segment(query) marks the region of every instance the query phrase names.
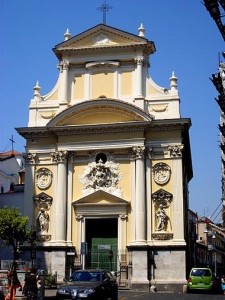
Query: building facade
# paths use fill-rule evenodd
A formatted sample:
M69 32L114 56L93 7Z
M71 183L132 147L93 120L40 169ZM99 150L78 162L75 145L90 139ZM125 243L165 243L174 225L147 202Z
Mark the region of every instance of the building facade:
M218 97L216 100L219 106L220 110L220 119L219 123L220 137L221 159L221 188L222 192L221 199L221 212L222 226L225 227L225 62L220 61L218 66L219 72L215 74L213 74L211 79L218 93ZM223 19L225 11L225 0L204 0L204 4L210 15L217 27L220 32L223 39L225 42L225 26L223 23ZM225 57L225 52L223 48L222 54L223 60Z
M180 100L177 87L177 79L174 72L170 79L170 88L163 88L156 84L149 75L150 59L156 50L153 42L145 38L145 30L142 24L136 35L102 24L100 24L73 37L66 31L63 42L55 46L53 50L58 59L59 78L55 86L47 95L41 95L41 88L38 82L34 88L34 95L29 107L29 122L27 128L16 128L26 140L25 213L30 216L37 235L37 260L49 270L64 274L69 267L107 267L115 271L133 269L124 279L132 287L148 287L153 284L165 289L170 285L182 286L186 281L186 231L188 200L188 184L192 177L192 167L189 137L190 119L180 117Z

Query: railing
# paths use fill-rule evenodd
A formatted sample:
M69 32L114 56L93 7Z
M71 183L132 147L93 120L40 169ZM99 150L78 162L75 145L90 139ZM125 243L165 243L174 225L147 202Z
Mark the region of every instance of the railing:
M78 253L75 261L75 265L72 271L83 268L104 268L109 270L116 274L119 286L129 288L132 274L132 266L131 261L130 252L126 251L114 251L112 256L109 255L109 251L101 249L101 251L90 251L85 255ZM82 265L83 257L84 255L84 266Z

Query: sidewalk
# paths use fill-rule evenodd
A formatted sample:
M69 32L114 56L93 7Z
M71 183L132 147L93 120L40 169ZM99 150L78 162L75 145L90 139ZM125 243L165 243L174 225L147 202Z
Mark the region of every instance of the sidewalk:
M44 299L52 299L56 297L57 288L56 290L56 288L54 289L45 289L45 295Z
M56 293L57 289L56 288L54 289L45 289L45 295L44 299L55 299L56 295ZM21 294L23 293L17 293L16 298L16 300L20 300L27 299Z

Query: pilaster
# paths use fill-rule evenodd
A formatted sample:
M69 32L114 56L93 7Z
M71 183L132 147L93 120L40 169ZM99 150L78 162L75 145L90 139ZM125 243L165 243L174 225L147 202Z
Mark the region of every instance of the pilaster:
M135 240L135 244L141 244L141 245L146 243L146 213L145 192L145 160L144 162L145 154L145 147L141 146L137 146L139 147L133 147L132 150L133 154L135 157L136 168L135 169L136 191L135 192L135 235L136 233Z
M55 219L58 225L60 226L57 226L56 237L56 241L59 241L64 242L66 239L66 228L67 220L66 213L67 197L66 199L67 191L67 151L58 151L51 153L53 162L57 163L58 167L57 185L56 206L56 212Z
M33 200L34 192L34 185L33 178L35 177L34 172L35 174L35 169L37 157L36 153L32 153L28 152L25 157L26 168L25 181L25 192L24 211L24 215L30 216L34 216L33 203L32 198ZM30 218L30 220L31 220L36 218ZM34 224L29 224L32 225Z

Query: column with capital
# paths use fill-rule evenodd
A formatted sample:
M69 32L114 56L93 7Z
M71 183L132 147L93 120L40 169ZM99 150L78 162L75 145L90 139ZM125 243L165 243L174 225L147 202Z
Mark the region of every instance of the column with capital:
M63 105L68 104L69 101L68 96L69 93L68 92L69 85L68 82L68 77L70 64L68 61L64 60L63 62L62 60L58 66L58 68L60 72L59 90L59 96L60 104Z
M23 214L29 216L30 216L30 220L32 220L33 212L33 201L30 201L30 199L32 199L34 195L34 187L33 178L35 178L34 173L35 171L36 155L35 153L29 153L31 152L27 153L26 152L25 159L26 166L25 183L25 202ZM34 224L30 224L31 226Z
M67 151L58 151L51 153L53 162L57 163L58 174L57 179L57 187L55 216L55 224L60 224L57 227L55 239L58 241L65 242L66 240L66 233L67 215L66 217L67 207Z
M176 239L176 242L184 244L185 240L184 239L184 226L183 228L184 220L184 209L183 188L183 184L181 178L183 178L183 168L182 163L183 149L183 145L175 145L173 146L169 146L168 149L171 157L173 161L173 188L174 186L173 193L173 206L174 204L173 221L174 225L173 226L174 242Z
M135 98L143 98L142 83L143 85L142 78L144 57L142 56L137 56L135 59L136 65L137 63L136 72L136 94Z
M136 203L135 198L136 189L135 184L136 180L135 175L136 170L135 165L135 156L132 150L129 153L131 168L131 179L132 177L131 186L131 212L130 216L131 228L131 241L129 241L133 244L134 243L136 238L135 233L136 222L135 215L135 207Z
M73 186L73 166L74 162L75 154L74 152L70 152L70 153L68 156L68 174L67 187L68 185L67 192L67 215L67 242L71 242L72 243L72 203L73 194L72 196Z
M139 146L137 147L133 147L132 150L134 157L135 155L136 161L135 175L136 181L135 202L135 234L136 232L135 240L135 244L145 244L146 242L146 217L145 184L145 151L145 147L143 146Z

